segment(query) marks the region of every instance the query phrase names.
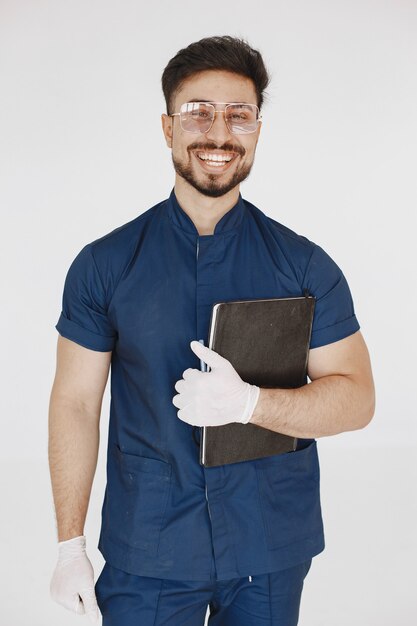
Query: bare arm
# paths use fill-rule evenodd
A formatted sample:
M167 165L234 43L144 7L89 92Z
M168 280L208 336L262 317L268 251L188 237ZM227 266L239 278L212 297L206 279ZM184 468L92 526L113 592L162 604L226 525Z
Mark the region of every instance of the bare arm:
M312 383L296 389L261 389L257 405L249 422L277 432L301 438L315 438L332 435L365 427L372 419L375 409L375 393L369 354L362 333L358 331L352 335L333 343L309 351L308 375Z
M49 421L48 456L57 523L58 541L63 541L83 534L91 490L97 463L99 444L99 424L102 401L111 362L111 352L101 352L88 349L59 335L57 345L57 360L55 377L50 397L49 412Z

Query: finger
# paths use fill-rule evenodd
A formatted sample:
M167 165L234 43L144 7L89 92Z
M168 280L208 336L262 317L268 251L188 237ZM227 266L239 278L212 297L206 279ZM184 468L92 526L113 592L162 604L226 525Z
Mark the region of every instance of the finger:
M229 363L226 359L216 352L206 346L203 346L199 341L193 340L195 341L191 341L190 346L194 353L205 363L212 368L221 366L226 364L225 362Z
M82 600L83 607L83 611L88 615L89 619L93 621L97 621L99 616L98 613L98 607L94 590L94 588L87 588L79 592Z
M183 372L182 376L184 380L191 380L199 378L205 372L201 372L201 371L194 368L188 368Z
M182 420L182 421L191 425L198 425L197 421L195 418L191 418L187 417L188 413L189 412L185 412L185 408L181 409L177 412L178 418Z
M172 402L175 407L179 408L183 408L185 403L184 402L183 396L181 394L177 394L172 398Z
M84 614L84 607L80 596L78 592L76 593L75 593L73 597L74 599L74 603L75 609L74 607L74 612L79 615Z
M174 386L175 390L179 393L183 392L185 390L186 384L185 380L181 379L179 379L175 384Z

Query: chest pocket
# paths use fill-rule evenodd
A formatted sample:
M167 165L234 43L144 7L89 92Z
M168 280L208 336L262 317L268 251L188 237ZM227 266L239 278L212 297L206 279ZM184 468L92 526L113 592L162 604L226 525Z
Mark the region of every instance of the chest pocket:
M171 475L172 467L170 463L158 459L129 454L121 451L117 444L112 448L112 457L107 482L106 502L103 514L104 531L114 543L136 549L145 550L150 554L157 555L160 531L163 522L171 484Z
M267 545L271 549L283 547L293 543L307 539L321 530L322 526L319 486L319 466L316 443L314 440L306 448L276 456L257 460L255 464L258 481L259 494Z

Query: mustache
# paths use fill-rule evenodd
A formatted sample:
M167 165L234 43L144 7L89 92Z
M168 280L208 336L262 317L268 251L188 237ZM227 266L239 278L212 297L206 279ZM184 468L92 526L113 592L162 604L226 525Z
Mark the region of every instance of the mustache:
M207 143L203 144L196 142L187 147L188 151L197 150L203 151L208 150L208 151L213 150L222 150L226 152L234 152L242 156L246 153L242 146L235 146L229 143L226 143L221 146L217 146L216 144L212 143Z

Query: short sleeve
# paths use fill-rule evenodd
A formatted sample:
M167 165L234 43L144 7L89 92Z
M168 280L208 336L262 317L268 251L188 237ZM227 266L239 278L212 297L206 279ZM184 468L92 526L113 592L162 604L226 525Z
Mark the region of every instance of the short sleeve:
M114 346L117 334L107 316L106 291L94 258L91 244L87 244L78 254L70 265L65 280L62 301L62 311L55 327L61 335L87 348L99 351L111 351Z
M349 286L343 272L328 254L320 246L315 245L306 270L303 287L309 291L316 298L310 348L316 348L342 339L358 331L360 326L355 314L353 301Z

